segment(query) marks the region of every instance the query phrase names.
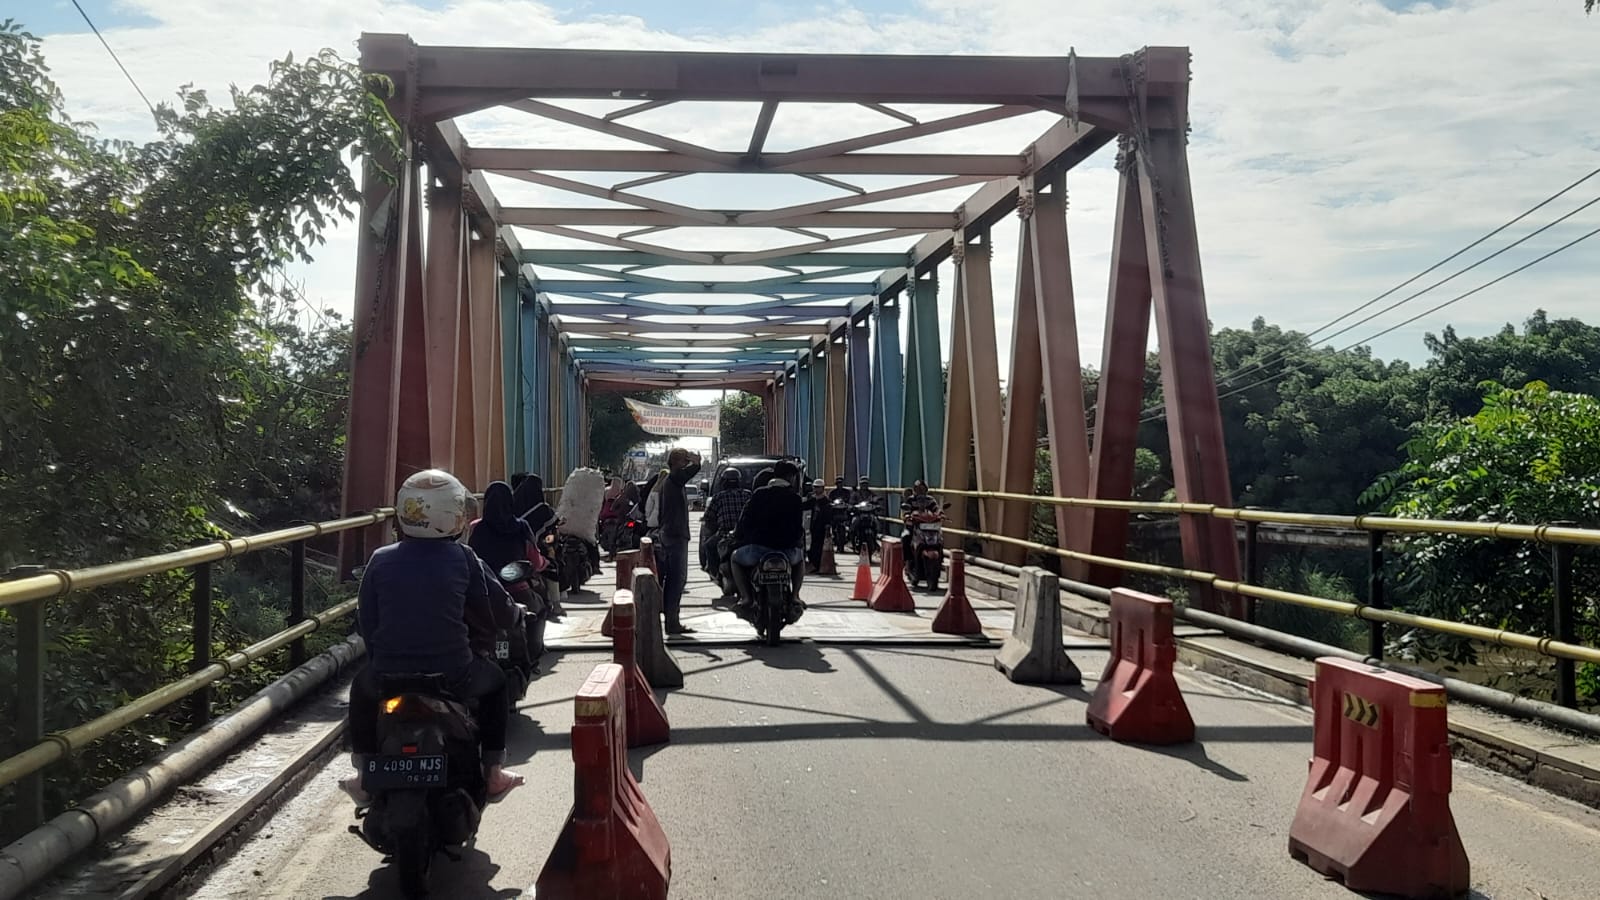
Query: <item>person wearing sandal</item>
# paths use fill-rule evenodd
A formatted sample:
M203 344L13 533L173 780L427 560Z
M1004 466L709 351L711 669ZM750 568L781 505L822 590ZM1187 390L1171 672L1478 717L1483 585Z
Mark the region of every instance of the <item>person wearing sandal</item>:
M504 673L488 658L496 627L510 627L516 615L508 594L471 548L457 541L466 524L467 490L457 478L441 470L428 470L411 475L397 492L396 513L402 540L376 550L364 570L358 592L358 628L366 644L368 663L352 682L348 713L353 765L359 774L366 756L378 753L379 674L426 672L444 674L454 696L474 702L489 801L496 802L525 781L520 774L503 768L510 710ZM371 803L358 774L340 781L340 786L360 807Z

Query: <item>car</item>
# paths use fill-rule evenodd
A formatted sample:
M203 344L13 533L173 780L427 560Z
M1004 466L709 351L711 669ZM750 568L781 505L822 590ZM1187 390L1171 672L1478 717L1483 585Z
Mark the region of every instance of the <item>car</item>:
M764 469L769 468L786 459L796 463L801 469L802 477L796 485L797 491L803 491L807 481L805 476L806 464L804 459L796 456L778 455L752 455L725 458L718 462L712 484L720 485L723 472L730 468L738 469L741 473L743 486L747 489L753 488L756 476Z
M703 509L705 504L705 496L698 484L691 483L685 485L685 495L690 509L695 510Z

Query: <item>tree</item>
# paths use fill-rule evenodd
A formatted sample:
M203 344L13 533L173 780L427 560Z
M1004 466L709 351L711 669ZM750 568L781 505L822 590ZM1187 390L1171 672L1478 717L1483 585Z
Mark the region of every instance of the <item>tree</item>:
M1427 366L1427 393L1429 412L1452 419L1473 415L1481 406L1485 383L1521 385L1540 380L1555 390L1600 395L1600 329L1575 319L1550 320L1544 310L1538 310L1524 322L1521 335L1508 323L1496 334L1480 338L1460 338L1452 327L1446 327L1439 336L1427 334L1424 341L1432 356Z
M1491 384L1477 414L1461 419L1431 423L1409 445L1406 463L1375 485L1370 497L1384 500L1390 514L1402 517L1511 522L1529 524L1570 521L1589 528L1600 524L1600 398L1557 391L1538 381L1517 390ZM1467 537L1419 534L1397 538L1399 595L1407 607L1424 614L1528 633L1550 632L1553 597L1548 552L1528 542L1503 542ZM1600 597L1600 563L1580 553L1574 567L1574 592L1584 605L1579 614L1581 637L1589 642L1600 637L1595 597ZM1418 635L1415 646L1419 653L1443 652L1456 661L1473 659L1471 644ZM1592 667L1585 678L1591 694L1596 686Z
M641 429L626 406L624 393L606 391L591 394L589 399L590 449L591 459L588 464L604 468L621 469L627 451L635 445L649 440L653 437ZM627 397L646 403L665 404L675 396L671 391L637 391L627 393Z
M723 454L760 454L766 452L765 409L761 398L745 392L736 392L719 401L721 429L721 446Z
M228 470L258 433L250 424L270 399L261 367L287 366L260 314L283 298L279 273L290 260L306 260L334 218L351 218L359 193L346 156L398 148L393 120L358 69L327 51L306 61L274 63L265 84L231 91L231 109L215 109L201 91L183 90L177 106L157 108L158 138L140 146L97 139L90 127L68 119L35 37L9 22L0 27L0 317L0 474L0 569L22 562L74 567L172 549L218 533L214 513L225 508L224 494L255 487L229 481ZM73 726L188 669L188 578L175 574L71 595L46 607L50 648L48 729ZM173 726L157 716L50 771L51 798L58 801L110 776L155 747ZM219 603L219 652L234 634L225 599ZM0 655L0 683L12 685L10 654ZM12 715L0 714L0 743L9 743ZM9 614L0 613L0 632L15 627ZM288 466L265 477L290 477Z

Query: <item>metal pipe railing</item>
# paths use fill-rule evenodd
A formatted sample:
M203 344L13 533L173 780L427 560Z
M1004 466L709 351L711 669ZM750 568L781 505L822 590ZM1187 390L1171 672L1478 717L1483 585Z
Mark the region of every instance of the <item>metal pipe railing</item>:
M1200 515L1243 522L1290 525L1318 528L1410 533L1424 533L1595 546L1600 546L1600 529L1586 529L1567 524L1544 524L1536 525L1432 519L1418 519L1371 515L1348 516L1284 512L1256 509L1241 509L1201 503L1111 500L938 488L933 493L1002 501L1023 502L1078 508L1118 509L1135 512Z
M393 508L381 508L373 512L322 523L316 523L249 536L217 541L163 554L76 570L51 569L38 574L0 583L0 608L36 600L53 599L74 592L234 557L272 547L382 523L394 514Z
M1371 621L1422 629L1562 659L1600 664L1600 649L1550 637L1542 637L1412 614L1375 606L1334 600L1227 580L1208 572L1104 557L989 533L971 531L947 526L944 532L983 541L994 541L1064 558L1130 571L1198 582L1221 591L1251 598L1264 599Z

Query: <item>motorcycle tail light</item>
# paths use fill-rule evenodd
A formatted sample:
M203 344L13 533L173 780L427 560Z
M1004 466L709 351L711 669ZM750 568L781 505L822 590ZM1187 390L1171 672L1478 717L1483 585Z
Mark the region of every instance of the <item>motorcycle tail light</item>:
M418 752L418 745L414 744L409 744L405 745L402 745L401 750L402 754L413 755Z

